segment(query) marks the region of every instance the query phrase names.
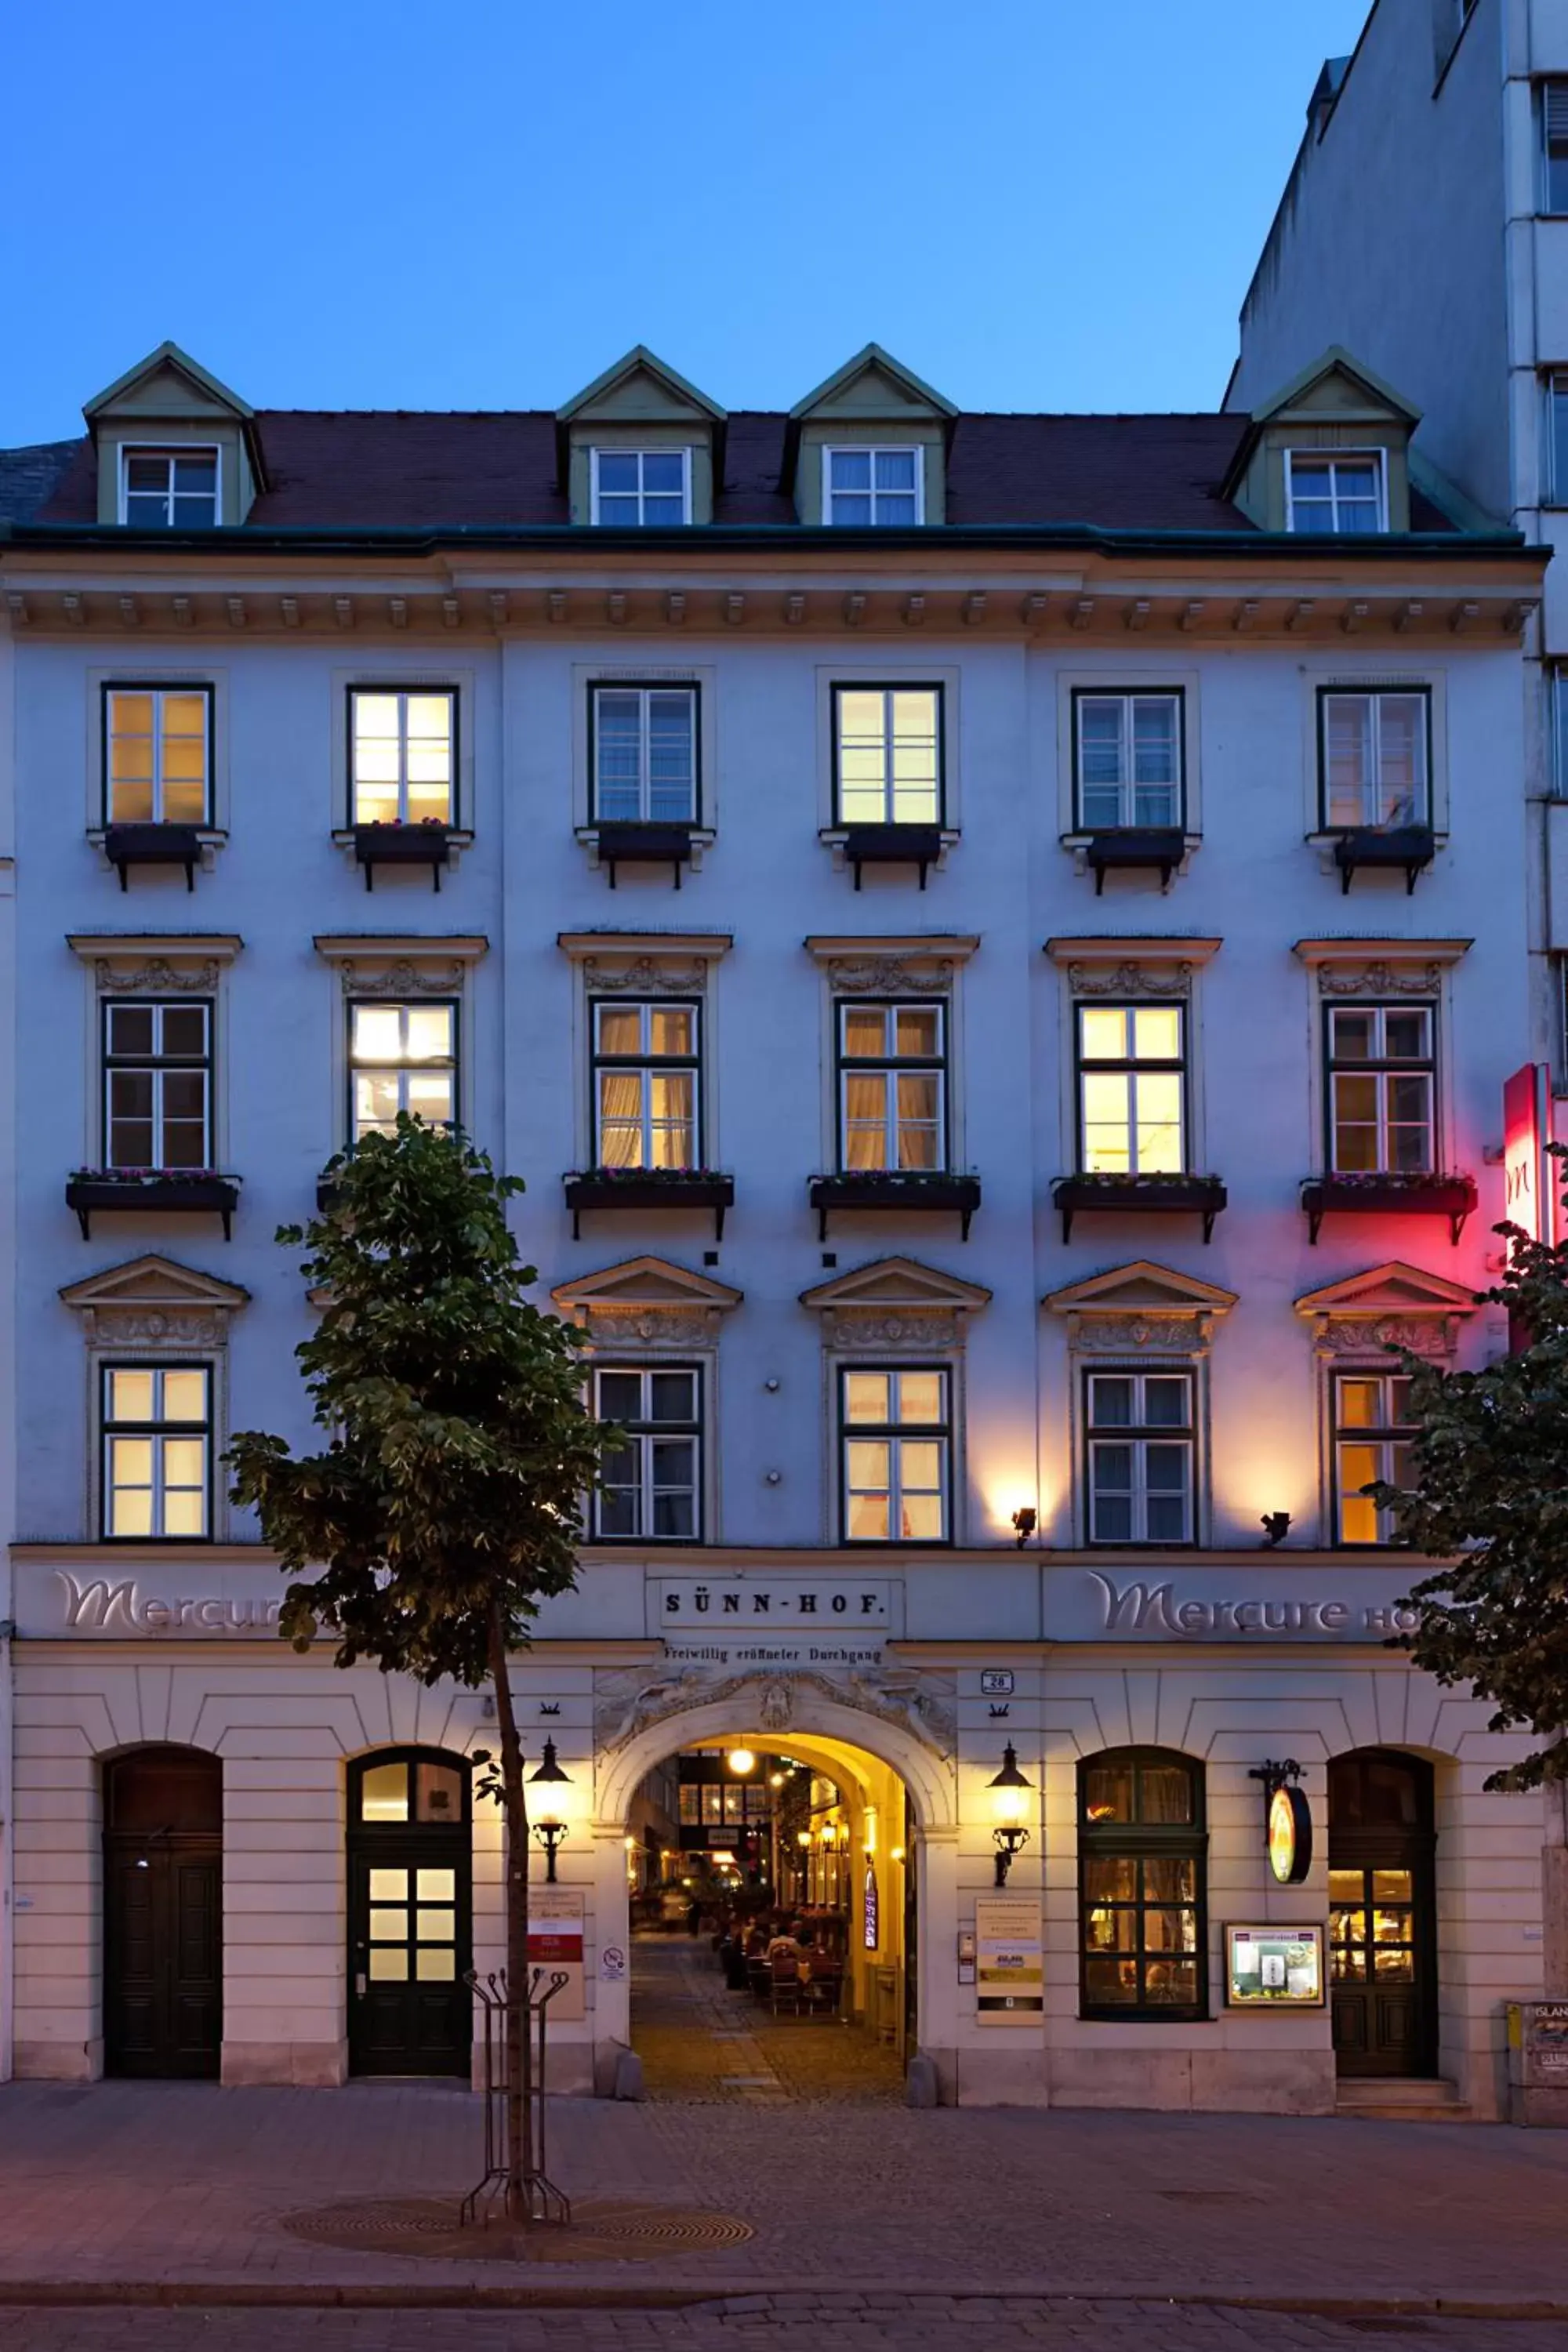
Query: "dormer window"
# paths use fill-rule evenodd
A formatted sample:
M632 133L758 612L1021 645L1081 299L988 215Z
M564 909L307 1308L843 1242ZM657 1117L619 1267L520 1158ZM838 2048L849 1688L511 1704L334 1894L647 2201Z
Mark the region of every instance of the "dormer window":
M923 522L921 453L918 447L879 446L856 448L832 446L824 449L823 509L825 522L837 527L914 527Z
M1375 451L1328 456L1289 451L1286 456L1288 527L1293 533L1313 535L1380 533L1387 529L1387 506L1383 454Z
M591 453L592 522L597 526L631 528L681 526L690 521L690 450L683 448L658 450L594 448Z
M121 451L121 520L130 527L146 530L203 530L216 527L219 520L219 457L216 448L151 449L130 447Z

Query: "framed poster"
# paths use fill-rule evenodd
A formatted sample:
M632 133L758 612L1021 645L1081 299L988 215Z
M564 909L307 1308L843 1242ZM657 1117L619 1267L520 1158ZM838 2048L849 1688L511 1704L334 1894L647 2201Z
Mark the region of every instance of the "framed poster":
M975 1911L977 2021L999 2025L1033 2023L1043 2014L1043 1963L1041 1904L1037 1895L999 1895L976 1897Z
M1226 2007L1250 2010L1321 2008L1325 2005L1324 1931L1321 1923L1276 1925L1226 1925L1223 1930L1225 1948L1225 2000Z

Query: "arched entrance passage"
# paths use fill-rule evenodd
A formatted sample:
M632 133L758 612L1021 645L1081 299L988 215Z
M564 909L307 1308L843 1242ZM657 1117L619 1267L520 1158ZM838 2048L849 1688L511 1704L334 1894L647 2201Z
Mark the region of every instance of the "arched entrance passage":
M222 2034L222 1767L217 1756L194 1748L159 1744L132 1749L104 1764L104 2068L109 2074L134 2078L212 2079L219 2074Z
M347 1851L350 2067L356 2075L468 2075L472 2034L470 1994L462 1979L472 1964L471 1769L467 1757L434 1748L410 1748L371 1751L349 1766Z
M1437 2030L1434 1772L1429 1761L1401 1750L1363 1749L1331 1759L1329 1765L1329 1883L1332 2031L1338 2073L1348 2077L1428 2076L1436 2071Z

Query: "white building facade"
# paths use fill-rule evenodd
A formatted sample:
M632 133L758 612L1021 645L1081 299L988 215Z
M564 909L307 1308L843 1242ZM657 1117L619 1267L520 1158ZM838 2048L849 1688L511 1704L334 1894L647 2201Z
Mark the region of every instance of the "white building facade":
M1257 420L968 418L873 348L787 415L732 415L640 352L552 417L260 416L168 346L89 405L85 442L11 469L46 487L0 540L7 1043L8 1596L4 2020L17 2074L216 2074L232 2084L468 2068L465 1968L499 1960L499 1831L467 1787L486 1695L406 1685L278 1642L279 1572L224 1491L227 1430L308 1431L293 1352L311 1313L277 1225L310 1213L323 1161L401 1107L456 1121L528 1187L514 1218L541 1292L584 1325L602 1410L635 1433L596 1508L576 1591L550 1606L517 1675L527 1733L567 1770L557 1894L583 1958L553 2042L561 2088L609 2090L628 2036L626 1822L643 1773L702 1740L766 1737L861 1792L851 1858L868 1952L896 1910L908 2031L949 2100L1332 2111L1344 2083L1500 2112L1503 2006L1539 1990L1541 1806L1481 1790L1511 1748L1388 1646L1415 1562L1357 1490L1401 1460L1396 1345L1471 1365L1507 1344L1477 1298L1497 1258L1503 1082L1530 1052L1522 633L1541 595L1542 558L1423 481L1407 405L1349 359L1297 371ZM1269 1864L1265 1771L1299 1765L1313 1852ZM1000 1909L995 1777L1011 1748L1028 1792Z

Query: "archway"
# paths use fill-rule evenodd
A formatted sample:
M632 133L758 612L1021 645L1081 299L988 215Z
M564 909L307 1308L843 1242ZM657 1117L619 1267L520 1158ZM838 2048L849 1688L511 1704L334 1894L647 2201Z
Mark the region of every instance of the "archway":
M103 2008L106 2074L132 2078L214 2079L220 2072L222 2032L222 1765L216 1755L185 1747L148 1744L106 1760L103 1767L104 1824Z

